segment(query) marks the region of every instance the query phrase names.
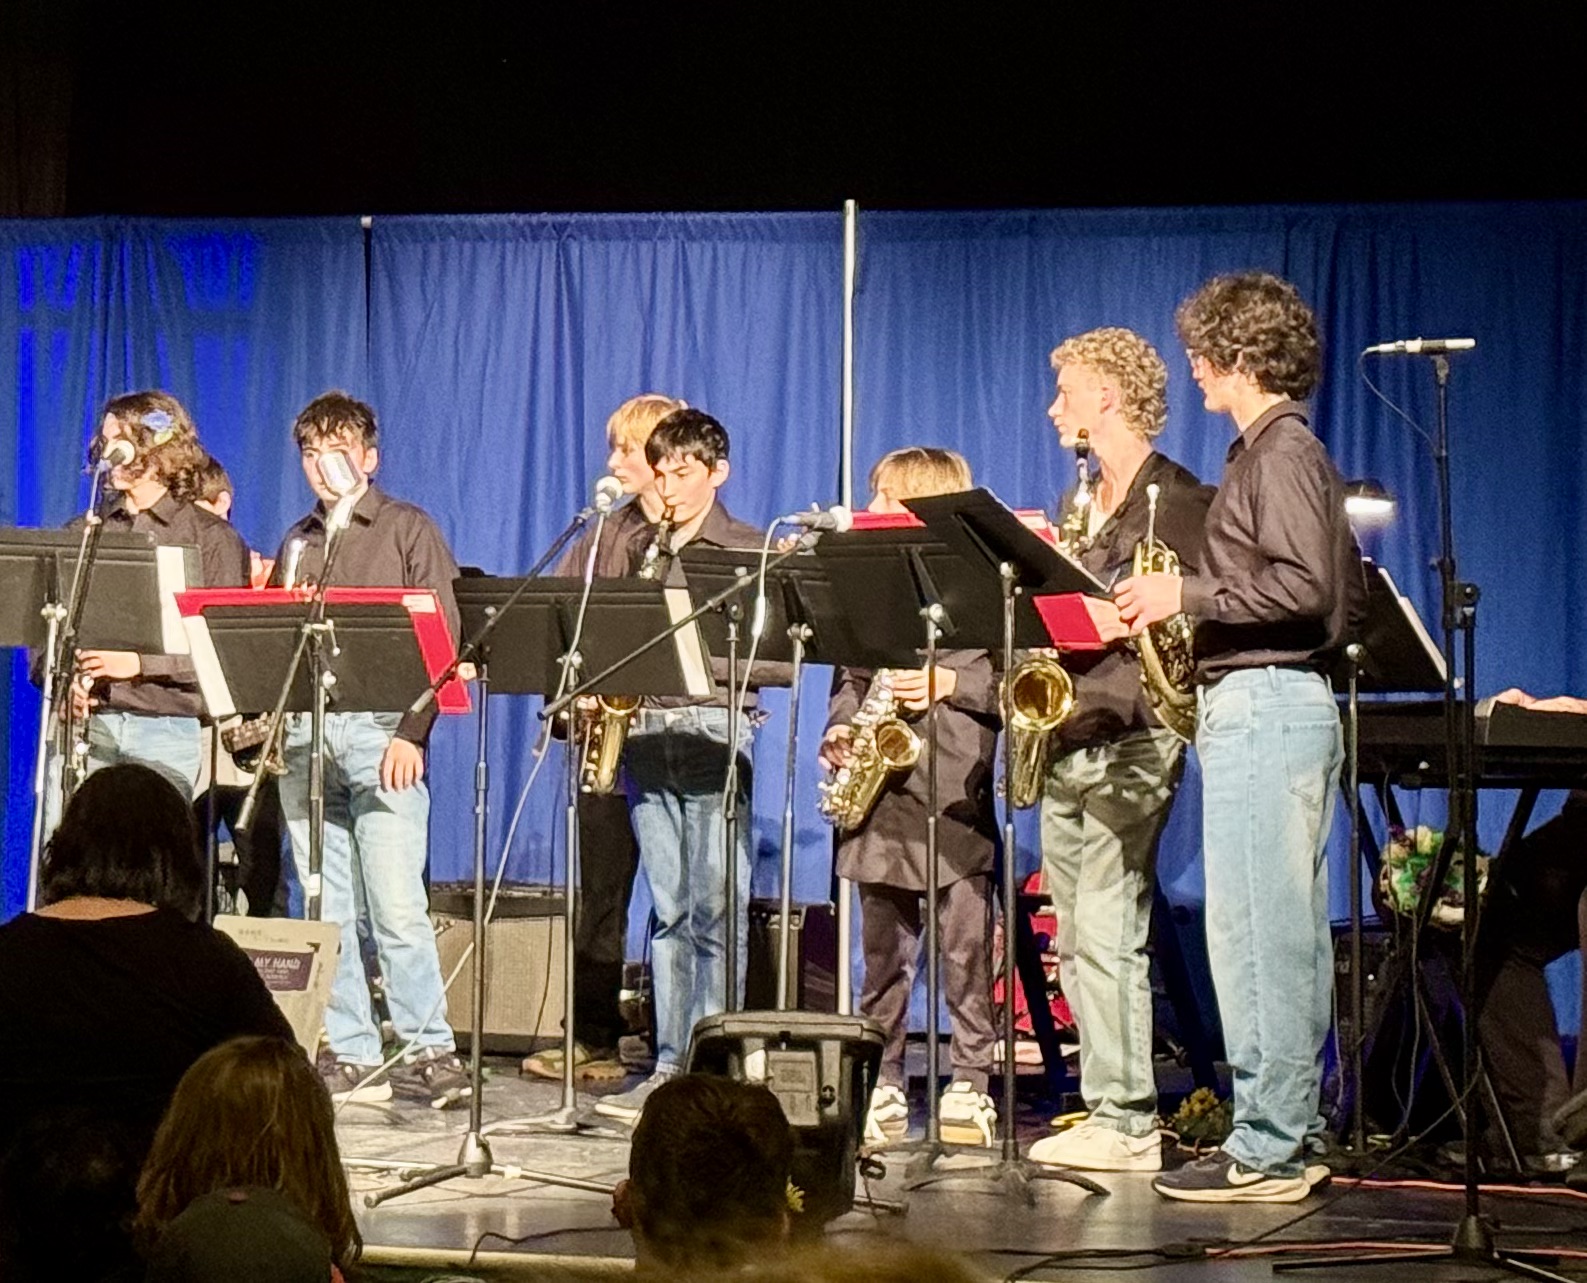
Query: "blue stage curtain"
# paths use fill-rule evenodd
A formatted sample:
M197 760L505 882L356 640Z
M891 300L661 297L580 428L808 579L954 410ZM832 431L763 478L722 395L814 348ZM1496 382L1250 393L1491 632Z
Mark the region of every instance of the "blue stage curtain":
M837 477L840 333L840 224L832 214L758 216L674 215L375 219L371 250L371 379L387 436L382 471L391 490L433 510L461 560L500 575L524 572L581 506L605 469L607 416L626 398L647 390L679 397L719 418L732 437L731 474L719 495L731 513L759 527L780 513L834 497ZM432 875L442 881L470 876L472 728L454 724L437 728L432 751L433 812ZM539 699L501 699L493 715L490 867L494 869L537 734ZM514 837L509 879L561 877L564 758L554 747ZM777 846L785 723L775 717L758 734L755 828L763 864ZM804 763L801 839L806 848L824 846L826 835L814 814L815 765ZM812 672L808 687L806 744L819 738L829 674ZM825 860L802 865L800 890L811 899L826 895ZM767 707L785 708L781 693L768 693Z
M0 382L0 446L10 463L0 477L0 520L6 524L55 526L72 515L86 498L81 468L86 444L106 398L137 387L165 387L191 411L207 446L227 465L239 490L236 518L249 542L269 555L286 524L307 506L288 429L297 408L321 390L339 384L360 391L365 379L364 239L356 219L330 221L168 222L105 220L0 223L0 342L13 372ZM14 654L5 695L5 816L4 913L15 912L25 896L37 695L26 679L24 659Z

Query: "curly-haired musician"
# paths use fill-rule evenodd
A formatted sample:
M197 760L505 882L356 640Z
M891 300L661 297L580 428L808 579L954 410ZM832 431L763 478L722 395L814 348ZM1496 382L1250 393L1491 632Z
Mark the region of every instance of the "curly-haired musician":
M1229 414L1238 432L1207 519L1202 567L1193 577L1147 574L1122 582L1115 597L1124 622L1136 630L1184 610L1195 620L1199 703L1195 742L1204 778L1204 851L1209 954L1233 1076L1234 1128L1220 1151L1157 1178L1153 1187L1167 1197L1196 1202L1295 1201L1307 1196L1307 1140L1319 1135L1320 1054L1329 1028L1332 970L1325 848L1343 760L1341 725L1327 674L1364 592L1359 556L1346 520L1340 475L1313 432L1303 403L1320 378L1320 346L1315 318L1293 285L1269 274L1252 272L1213 278L1179 306L1175 321L1208 410Z
M242 538L224 521L196 505L199 469L206 457L191 417L176 398L160 390L128 393L108 400L91 452L95 460L110 440L128 440L136 450L132 462L112 468L108 480L114 494L104 518L104 529L150 533L157 544L196 546L201 558L199 587L247 586L249 573L248 550ZM157 770L191 799L199 775L201 756L199 718L203 708L195 671L189 656L88 649L77 652L73 697L77 716L87 716L88 771L120 761L139 761Z
M1055 734L1041 805L1043 869L1058 925L1056 943L1062 986L1078 1021L1082 1091L1090 1116L1078 1126L1032 1145L1034 1160L1088 1170L1160 1170L1153 1061L1153 1017L1147 952L1158 841L1181 777L1183 741L1163 725L1143 687L1140 664L1111 605L1096 610L1107 650L1064 656L1075 690L1075 712ZM1068 496L1063 523L1070 552L1105 583L1129 574L1136 548L1147 535L1156 486L1153 535L1176 552L1185 574L1199 569L1204 525L1214 491L1153 447L1167 420L1167 368L1151 344L1126 328L1102 328L1069 338L1050 354L1058 390L1048 412L1066 448L1082 443L1099 466L1099 481Z
M952 1022L952 1081L941 1097L940 1130L947 1141L990 1146L995 1138L997 1110L987 1091L996 1040L991 997L989 910L996 827L993 797L993 763L999 723L994 665L985 650L942 651L937 674L939 921L945 996ZM887 1039L866 1122L866 1137L875 1144L903 1135L909 1120L905 1071L907 1019L924 921L923 893L926 883L927 769L923 754L914 768L888 784L861 825L841 838L837 849L836 873L858 884L865 975L859 1009L882 1026ZM885 455L872 469L870 512L905 513L903 500L970 489L973 483L969 465L956 451L911 446ZM821 758L829 770L843 767L852 757L853 723L873 686L872 671L840 667L835 673ZM891 698L899 715L917 722L929 707L925 670L890 670Z
M578 800L580 899L576 930L574 983L575 1071L580 1078L601 1081L620 1079L625 1073L616 1048L626 1026L617 1005L622 984L630 901L639 859L622 778L610 794L583 793ZM627 399L611 415L606 423L607 466L632 500L613 512L605 524L595 562L594 575L605 578L626 576L632 563L652 541L665 509L656 491L655 474L645 456L645 446L657 425L674 411L686 408L686 402L661 394L647 393ZM530 1075L558 1080L563 1078L563 1051L560 1045L525 1058L521 1071ZM574 542L551 571L556 576L583 576L593 530Z

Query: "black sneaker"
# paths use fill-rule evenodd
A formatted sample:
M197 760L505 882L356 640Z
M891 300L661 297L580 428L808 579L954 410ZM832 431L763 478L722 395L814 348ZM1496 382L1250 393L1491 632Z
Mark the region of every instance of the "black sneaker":
M376 1076L372 1082L364 1082L378 1067L331 1060L318 1065L322 1079L334 1103L379 1103L391 1100L393 1088L384 1076Z
M472 1094L472 1083L467 1067L454 1051L437 1048L427 1048L395 1068L391 1076L396 1088L406 1097L424 1099L435 1109L445 1109L467 1103Z
M1245 1166L1221 1149L1153 1179L1153 1187L1159 1194L1175 1200L1206 1203L1260 1202L1284 1203L1301 1201L1309 1194L1311 1187L1305 1175L1289 1176L1270 1175Z

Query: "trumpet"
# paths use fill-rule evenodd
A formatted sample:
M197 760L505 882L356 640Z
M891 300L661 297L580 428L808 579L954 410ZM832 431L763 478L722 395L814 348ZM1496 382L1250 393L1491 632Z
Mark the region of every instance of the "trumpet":
M621 757L628 733L641 702L639 696L595 696L595 709L581 715L585 719L580 771L580 791L596 795L610 795L614 789Z
M1038 652L1013 669L1002 682L1005 733L1011 737L1013 758L1009 779L1003 783L1011 804L1020 810L1032 806L1041 798L1051 736L1072 714L1075 702L1073 681L1053 652Z

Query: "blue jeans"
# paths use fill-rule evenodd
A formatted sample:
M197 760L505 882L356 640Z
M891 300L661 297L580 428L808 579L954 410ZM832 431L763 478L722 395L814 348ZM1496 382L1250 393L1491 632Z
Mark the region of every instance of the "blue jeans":
M1204 846L1208 950L1233 1080L1234 1128L1223 1149L1248 1167L1275 1175L1300 1175L1307 1136L1320 1127L1321 1052L1329 1030L1333 968L1325 849L1344 756L1339 712L1326 679L1310 671L1269 667L1232 673L1200 692L1196 744L1204 779Z
M200 771L202 752L199 722L194 718L146 715L117 711L98 711L90 715L84 739L88 745L86 768L88 775L112 765L133 761L153 770L175 786L185 799L192 800ZM59 771L54 763L45 780L43 832L46 838L58 827L62 812Z
M137 762L154 770L174 785L187 800L192 799L200 771L202 752L199 722L195 717L149 716L129 712L101 711L90 716L87 731L89 773L121 762Z
M720 807L727 764L727 709L689 707L663 710L644 709L628 739L625 755L634 830L655 906L652 964L657 1028L657 1069L667 1071L683 1067L693 1026L700 1020L724 1010L726 995L726 836ZM737 1002L742 1001L747 957L747 929L750 876L749 844L750 812L749 725L741 721L739 738L737 875L738 881Z
M1157 1097L1153 1060L1153 1013L1147 947L1153 904L1157 845L1182 773L1183 744L1171 731L1160 729L1132 734L1105 744L1075 750L1054 759L1047 775L1040 811L1044 876L1057 921L1056 944L1062 986L1080 1027L1081 1094L1094 1122L1137 1137L1155 1134Z
M371 927L395 1032L404 1042L415 1039L420 1048L452 1049L456 1044L446 1018L443 983L424 881L429 805L428 789L423 781L397 793L380 788L379 767L400 718L398 714L332 713L326 718L325 805L326 818L321 883L321 919L342 927L342 949L324 1020L330 1047L338 1060L366 1066L382 1060L382 1041L374 1016L357 934L358 917L365 916ZM288 773L279 780L281 806L291 840L298 878L309 885L309 716L299 713L289 718L285 755Z

